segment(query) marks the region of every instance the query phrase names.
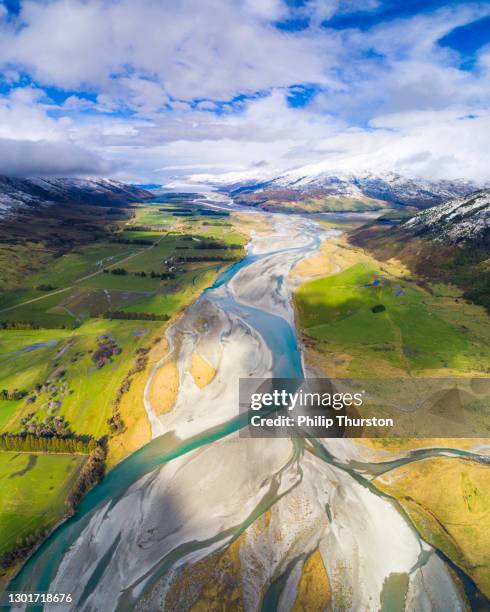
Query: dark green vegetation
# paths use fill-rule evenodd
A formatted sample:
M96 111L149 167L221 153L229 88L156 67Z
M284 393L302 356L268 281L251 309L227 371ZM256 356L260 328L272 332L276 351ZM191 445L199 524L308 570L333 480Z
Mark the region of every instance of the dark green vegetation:
M304 284L298 290L295 298L301 326L307 336L318 343L324 351L345 355L351 375L374 375L382 361L402 372L411 372L443 368L451 370L486 372L490 361L490 326L481 326L473 311L460 306L439 286L423 288L407 280L394 278L384 273L373 263L359 263L340 273Z
M0 554L2 567L7 568L26 556L39 539L74 508L80 497L103 475L107 442L127 431L119 410L121 399L129 389L135 374L145 369L150 348L162 337L165 323L188 304L228 265L242 257L246 237L234 229L228 214L209 213L193 203L193 198L181 196L153 204L135 204L119 209L95 207L37 209L35 216L12 221L12 231L1 238L0 242L0 282L4 290L0 296L0 470L3 488L0 497Z
M440 240L435 240L429 235L415 235L402 227L388 228L378 223L374 223L361 228L350 236L351 243L370 251L380 262L395 258L403 262L416 275L436 283L450 283L460 288L465 299L483 306L490 312L490 270L488 266L488 260L490 249L490 237L488 233L480 238L457 244L448 244Z

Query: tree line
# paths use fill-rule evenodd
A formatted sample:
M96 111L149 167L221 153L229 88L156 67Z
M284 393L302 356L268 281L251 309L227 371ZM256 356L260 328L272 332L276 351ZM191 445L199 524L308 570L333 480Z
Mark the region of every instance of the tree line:
M72 435L68 437L45 437L32 434L17 434L5 433L0 435L0 451L34 452L59 453L80 453L87 454L93 451L99 444L95 439L90 436L80 436Z
M33 330L40 329L40 325L36 323L28 321L0 321L0 329L9 330Z
M110 319L133 320L163 321L167 321L171 318L166 314L158 314L142 312L135 312L113 311L108 311L103 314L103 318Z
M114 238L109 241L109 242L119 244L139 245L144 246L151 246L154 244L153 241L149 240L141 239L135 239L131 240L131 239L118 238Z
M25 390L21 390L15 389L11 390L5 389L0 390L0 400L18 400L22 399L28 395L28 392Z

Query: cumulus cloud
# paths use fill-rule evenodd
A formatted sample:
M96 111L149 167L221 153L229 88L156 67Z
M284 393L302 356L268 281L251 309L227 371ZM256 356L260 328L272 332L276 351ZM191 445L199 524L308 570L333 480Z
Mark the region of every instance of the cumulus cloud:
M5 25L0 42L0 61L22 65L40 83L67 88L89 87L121 90L133 88L136 78L151 77L165 89L166 94L175 98L190 99L197 97L227 99L239 92L252 92L273 86L287 85L303 80L323 82L327 80L325 65L315 38L304 35L292 36L271 26L270 20L278 17L284 5L272 0L240 2L225 0L189 0L162 2L158 0L122 0L115 2L96 0L56 0L50 3L23 2L18 21Z
M39 150L46 148L46 173L78 173L111 172L124 180L161 181L203 168L217 173L244 170L275 172L318 161L352 169L370 167L389 168L430 177L464 177L488 180L487 163L490 147L484 136L489 127L490 55L487 47L478 51L471 70L463 69L460 53L437 43L448 32L490 13L488 4L470 2L385 21L368 28L352 27L337 29L328 24L332 17L358 11L376 13L382 6L381 0L315 0L294 4L281 0L167 0L51 0L47 2L22 1L18 16L0 13L0 63L5 94L0 95L0 138L12 143L12 167L22 173L20 147L25 146L25 174L41 163ZM305 25L295 31L276 25L296 19ZM299 104L290 104L291 91ZM53 155L55 147L66 155ZM301 104L301 95L312 94Z

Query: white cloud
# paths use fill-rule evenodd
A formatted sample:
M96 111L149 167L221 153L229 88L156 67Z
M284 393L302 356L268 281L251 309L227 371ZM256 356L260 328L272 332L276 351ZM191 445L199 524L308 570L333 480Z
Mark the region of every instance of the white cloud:
M272 86L288 85L305 79L309 81L326 81L325 63L313 38L279 31L271 26L269 21L281 13L282 2L249 0L246 4L224 0L188 0L163 2L151 0L109 2L101 0L55 0L49 3L23 2L19 21L23 27L6 26L0 42L0 61L21 64L40 82L65 88L96 87L112 88L115 79L119 87L124 87L122 80L113 77L131 77L127 83L130 90L134 78L151 77L159 82L169 96L186 99L197 97L227 99L239 92L252 92Z
M36 142L36 152L48 142L63 143L81 156L90 150L93 160L74 164L111 172L131 180L163 180L171 174L181 175L195 170L240 171L256 167L258 159L271 173L323 159L334 166L395 168L429 176L441 175L488 179L487 162L490 145L482 135L489 132L490 62L488 48L481 51L474 71L462 70L457 52L439 46L436 41L453 29L489 13L489 5L468 3L382 24L370 29L333 30L319 25L334 14L378 9L378 0L316 0L291 10L283 0L139 0L55 0L39 2L23 1L19 19L3 20L0 31L0 63L3 67L3 82L15 87L0 99L0 138ZM292 108L286 99L290 87L314 83L321 92L306 107ZM274 28L273 21L304 16L312 20L309 28L297 33ZM49 101L49 86L69 93L64 103ZM26 85L28 75L37 86Z
M0 137L31 140L50 139L60 139L66 136L64 127L56 120L48 116L45 105L42 101L44 94L42 90L32 87L21 87L12 90L9 95L0 97Z

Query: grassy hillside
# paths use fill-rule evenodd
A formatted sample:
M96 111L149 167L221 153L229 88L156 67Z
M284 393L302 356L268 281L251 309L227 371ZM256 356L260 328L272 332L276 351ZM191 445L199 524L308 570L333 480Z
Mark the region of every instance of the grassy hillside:
M372 261L365 261L354 265L340 273L306 283L299 288L295 296L300 325L306 335L328 352L343 355L346 363L345 374L356 376L376 375L376 369L383 362L395 369L405 373L435 369L485 372L490 358L490 326L480 327L473 311L460 307L439 289L434 287L430 292L410 281L391 276Z
M490 249L490 236L460 244L446 244L442 241L433 240L430 236L414 235L401 228L387 228L376 223L361 228L350 236L351 243L367 250L380 261L386 261L395 258L407 265L414 275L436 282L453 284L460 288L465 299L483 306L490 312L490 270L488 262Z

